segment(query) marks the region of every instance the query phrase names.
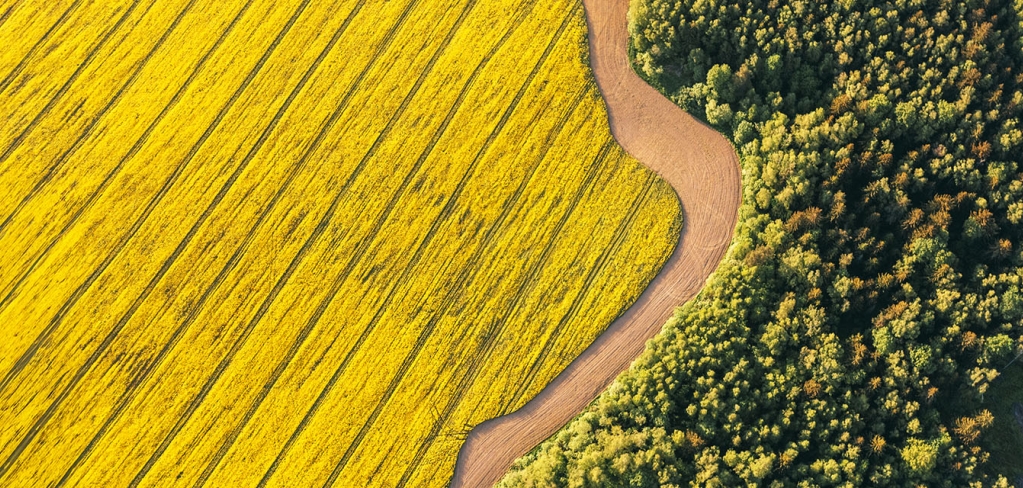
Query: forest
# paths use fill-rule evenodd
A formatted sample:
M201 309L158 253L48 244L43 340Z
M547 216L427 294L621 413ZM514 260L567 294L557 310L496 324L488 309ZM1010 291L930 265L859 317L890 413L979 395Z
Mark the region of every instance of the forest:
M681 106L727 136L740 154L744 195L734 240L724 261L697 298L681 307L630 370L568 426L516 463L502 486L1007 486L1023 482L1023 445L990 442L1004 430L1023 429L1004 398L1019 394L1023 321L1023 176L1020 171L1023 136L1023 0L840 0L829 2L794 0L632 0L630 53L637 73Z

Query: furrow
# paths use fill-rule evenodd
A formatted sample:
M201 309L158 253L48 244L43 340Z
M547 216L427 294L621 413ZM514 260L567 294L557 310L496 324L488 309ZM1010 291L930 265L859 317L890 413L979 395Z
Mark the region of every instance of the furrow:
M326 230L329 219L325 216L317 226L290 263L284 275L279 278L271 291L235 342L196 396L189 403L184 412L149 459L130 484L135 487L144 477L191 417L230 364L231 360L245 342L251 332L275 300L283 287L317 239ZM390 44L398 29L420 0L414 0L406 8L372 59L379 59L381 54ZM336 200L335 204L339 202L340 195L347 189L347 182ZM329 216L337 206L333 204L328 211ZM370 70L372 63L365 70L359 80ZM355 178L349 177L349 183ZM307 155L312 153L312 147Z
M473 384L496 343L496 338L502 334L508 321L503 319L497 319L491 325L484 335L484 339L472 356L469 371L459 382L443 410L435 421L429 433L403 474L397 486L405 486L416 470L442 428L460 404L466 390ZM609 151L611 143L607 142L594 159L585 179L576 192L567 209L557 223L543 250L522 279L524 286L519 289L514 299L502 317L512 317L520 306L524 298L536 284L535 278L553 249L563 228L592 184L599 171L599 163L603 161ZM583 89L572 107L563 117L558 127L562 127L578 105L587 91ZM520 192L526 186L527 178L519 188ZM518 194L512 199L517 200Z
M326 298L322 301L290 347L288 352L275 368L271 376L247 411L241 423L236 426L222 444L201 477L197 486L204 484L215 467L220 462L243 429L254 415L292 359L304 343L309 334L318 322L336 294L368 246L369 241L364 241L365 245L359 248L336 279ZM429 154L447 128L476 78L489 61L526 17L534 4L532 2L529 9L522 12L513 23L506 34L478 65L463 87L459 96L433 137L432 141L423 152L409 175L413 175ZM474 3L463 10L463 14L457 21L435 56L434 61L449 43L455 32L475 4ZM406 98L410 101L431 69L424 69L412 92ZM403 193L406 185L402 185L391 204ZM386 215L376 220L379 224L386 220ZM405 181L412 181L407 176ZM302 431L298 429L295 436ZM357 346L351 350L358 350Z
M47 102L43 108L0 155L0 164L3 164L22 143L27 136L51 110L70 88L84 70L88 67L99 52L121 27L140 4L142 0L134 0L117 21L103 36L99 42L90 50L86 57L76 68L70 77ZM10 220L5 219L4 226ZM4 228L0 226L0 232Z
M292 169L281 186L276 192L268 205L263 209L252 228L210 285L204 292L183 321L164 344L154 359L144 367L133 382L133 387L126 391L111 414L70 468L65 473L57 486L62 486L106 434L115 421L120 418L126 408L137 395L142 386L160 366L166 357L176 346L182 336L191 326L211 296L223 283L227 276L238 264L254 238L256 229L262 225L274 209L308 161L308 156L323 139L328 129L336 121L337 116L319 132L313 145ZM365 3L365 0L360 0L313 65L313 68L320 64L325 56L334 46L353 19ZM294 95L305 85L304 81L293 91ZM307 74L311 75L312 69ZM308 76L302 79L307 80Z
M70 155L79 149L108 111L118 103L125 92L132 87L150 60L181 22L186 14L193 7L197 0L190 0L183 10L176 16L169 27L146 56L141 60L127 80L87 126L85 130L76 140L74 144L59 157L47 168L42 177L22 199L14 209L0 224L0 236L1 238L12 220L31 200L41 190L43 186L51 181L54 175L66 162ZM18 281L31 272L31 268L20 275Z
M5 76L0 82L0 92L4 91L18 75L22 72L29 61L56 30L65 23L68 17L79 7L83 0L75 0L68 8L34 45L12 71ZM0 162L4 159L0 157Z
M502 207L502 212L482 241L481 247L486 248L496 235L496 227L500 227L515 206L522 193L529 184L550 148L553 140L557 136L558 132L552 132L545 141L539 156L534 159L534 163L526 174L513 194ZM570 109L554 127L562 127L577 106L579 100L570 105ZM465 328L453 342L457 344L462 342L466 335L470 333L470 329ZM533 126L543 114L543 111L536 111L527 126ZM468 268L475 268L481 256L475 254L469 261ZM453 368L453 360L448 359L442 369L446 369L450 364ZM584 89L579 92L579 99L584 95L587 91ZM471 282L475 277L475 273L467 279ZM375 473L379 472L382 464L377 466ZM556 229L553 235L557 235L561 231ZM544 261L545 252L539 261Z
M4 391L14 377L28 362L45 340L45 337L40 336L30 347L15 364L0 383L0 391ZM100 43L100 45L104 43L121 24L138 4L140 0L136 0L120 19L115 27L109 31ZM0 311L7 304L14 294L15 288L12 289L0 304ZM44 329L44 335L48 336L49 332L52 332L51 326L55 326L52 321L50 325ZM83 62L74 73L73 78L80 72L82 68L88 62ZM28 274L27 270L18 281L18 284L23 283ZM93 56L98 49L98 45L90 55L88 61ZM4 466L0 465L0 476L5 472ZM70 84L70 79L62 89L66 91ZM6 156L0 156L0 163L6 159Z
M643 190L634 200L629 212L622 221L613 238L585 279L581 291L576 297L568 310L552 333L538 357L533 363L525 376L526 380L521 384L502 411L506 412L511 405L526 392L536 374L567 324L576 314L580 308L594 280L604 268L608 259L618 248L631 227L637 213L642 204L646 199L657 177L651 173Z
M0 16L0 30L3 26L15 9L21 4L23 0L19 0L14 4L8 7Z
M351 361L354 355L372 331L372 327L367 327L349 350L339 367L332 376L313 404L260 481L259 486L265 486L295 442ZM370 235L376 236L390 212L438 141L445 131L451 120L485 63L496 52L496 48L481 63L464 86L458 98L442 124L416 162L388 204L382 218L378 218ZM339 290L344 280L351 272L372 241L368 240L360 244L328 294L318 306L318 310L325 310ZM406 270L406 274L420 259L433 234L431 230L417 248ZM379 307L370 323L376 322L382 312L386 309L386 305L392 297L389 295L385 300L385 305ZM363 163L372 155L368 153L364 158ZM395 282L397 283L404 281L403 277ZM434 227L439 224L435 220ZM380 140L374 144L374 149Z
M475 167L501 132L527 90L571 21L572 17L567 16L505 112L469 166L463 177L428 232L424 242L432 239L440 225L449 215L461 194ZM413 348L404 360L396 376L387 387L383 396L334 469L324 486L331 486L344 468L358 446L390 398L424 345L442 313L437 313L420 334ZM466 282L465 277L461 276L453 282L458 284L446 294L443 310L447 308ZM462 274L467 274L473 267L467 266L462 269ZM406 268L406 273L415 266L411 263ZM404 272L402 277L398 282L405 282Z
M311 0L304 0L300 7L285 26L257 64L202 136L192 148L186 157L152 200L118 247L90 277L89 281L80 286L72 300L66 303L47 329L55 329L67 312L112 260L112 256L118 255L125 247L128 242L177 179L194 156L226 115L229 110L252 81ZM0 477L4 474L55 411L57 406L67 397L71 389L83 376L124 325L125 321L121 322L109 333L100 346L80 369L70 383L37 421L33 425L15 450L0 467ZM242 165L239 166L215 197L214 201L190 230L183 244L188 242L212 211L213 206L222 199L241 172ZM161 267L158 276L162 277L178 255L183 249L184 245L180 245ZM146 289L151 291L154 281ZM133 310L138 305L133 304Z
M269 204L265 206L255 223L246 235L242 243L190 311L186 319L176 330L149 367L143 370L142 381L147 380L151 374L163 361L166 356L175 346L183 334L191 325L210 297L223 283L227 276L241 260L252 241L258 228L262 226L303 168L307 165L310 156L322 142L328 132L336 123L344 109L350 96L346 96L344 101L318 133L313 143L300 160L292 168L284 183L280 186ZM322 59L332 49L352 20L364 4L366 0L361 0L350 14L319 57L316 64L322 63ZM137 389L129 392L121 401L115 413L104 426L104 432L112 421L119 417L127 403L135 397ZM359 86L355 86L349 90L348 95L356 91Z
M168 103L151 123L113 170L106 175L100 185L85 204L76 211L72 218L36 259L0 302L0 310L7 306L30 274L68 231L76 224L83 213L89 209L123 166L137 154L166 114L179 102L186 90L202 70L209 59L239 22L254 0L248 0L243 7L211 48L202 57L196 67ZM58 326L60 321L54 320L45 328L0 382L0 391L4 391L13 379L27 364ZM120 252L108 255L102 263L72 295L74 301L78 298ZM129 232L125 239L129 239L141 225L141 219ZM57 314L61 317L68 311L62 308Z

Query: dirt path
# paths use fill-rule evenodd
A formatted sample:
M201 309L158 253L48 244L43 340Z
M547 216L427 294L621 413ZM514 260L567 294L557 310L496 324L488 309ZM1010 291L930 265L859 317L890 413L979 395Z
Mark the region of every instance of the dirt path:
M676 307L696 295L723 256L733 234L740 197L740 181L737 157L731 145L719 134L693 118L639 78L630 67L627 57L627 13L629 0L584 0L588 26L591 61L598 85L608 107L611 130L618 142L632 155L666 179L680 195L684 210L684 224L680 245L659 274L631 308L608 328L593 344L533 400L515 413L485 422L473 429L460 452L452 488L492 486L507 470L513 461L561 428L604 390L642 351L646 341L657 333Z

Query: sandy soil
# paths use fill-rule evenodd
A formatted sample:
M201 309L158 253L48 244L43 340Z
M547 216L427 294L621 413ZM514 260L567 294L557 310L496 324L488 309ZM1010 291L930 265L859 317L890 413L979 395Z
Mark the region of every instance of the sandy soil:
M740 198L740 178L737 157L731 145L719 134L690 116L639 78L629 64L627 56L627 22L628 0L584 0L589 33L591 62L598 85L608 107L612 133L625 150L667 180L675 188L683 204L684 224L680 244L659 274L631 308L617 320L593 344L533 400L514 413L482 423L472 431L460 452L452 487L491 487L507 470L513 461L554 433L583 409L641 354L646 341L659 332L676 307L696 295L720 261L730 241L735 226Z

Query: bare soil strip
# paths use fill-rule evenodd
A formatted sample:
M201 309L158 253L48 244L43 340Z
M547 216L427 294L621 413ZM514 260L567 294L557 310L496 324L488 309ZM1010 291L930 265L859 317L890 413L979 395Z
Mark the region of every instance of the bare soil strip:
M646 341L658 333L675 308L696 295L721 260L733 234L740 200L740 179L737 155L727 139L680 109L637 76L628 62L627 0L584 0L589 36L591 62L596 81L607 106L612 134L625 150L668 181L680 196L685 214L680 243L665 266L632 307L616 321L536 398L514 413L482 423L472 430L460 452L452 486L456 488L492 486L508 469L513 461L554 433L592 402L643 351Z

